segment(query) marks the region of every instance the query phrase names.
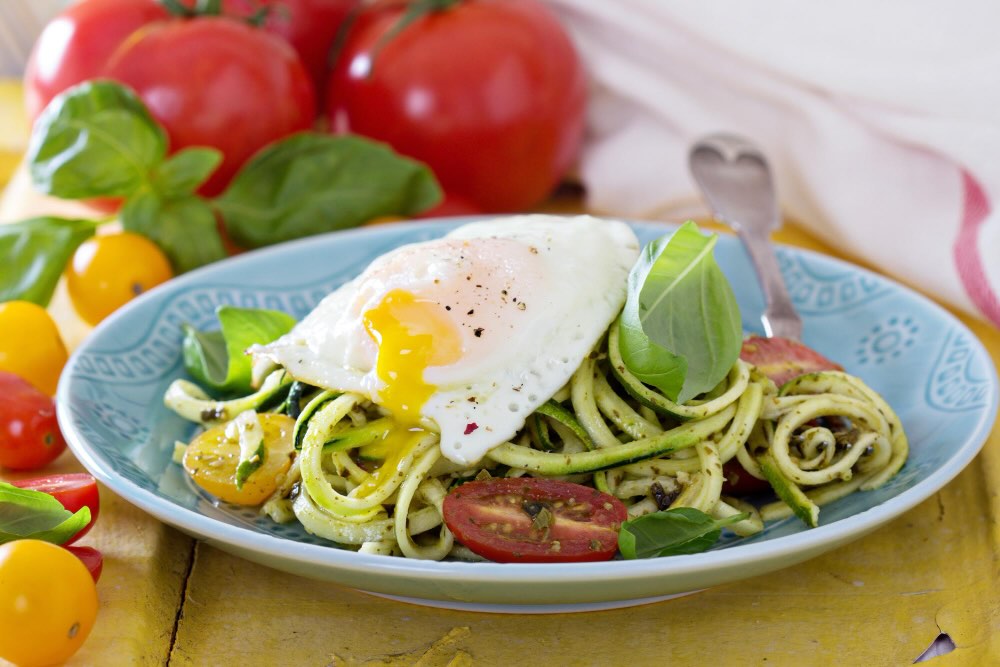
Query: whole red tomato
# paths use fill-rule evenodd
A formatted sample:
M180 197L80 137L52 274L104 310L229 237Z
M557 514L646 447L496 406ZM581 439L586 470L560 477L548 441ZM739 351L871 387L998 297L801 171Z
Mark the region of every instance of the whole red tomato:
M380 5L360 17L345 44L329 81L327 108L333 131L358 133L387 142L398 151L429 164L447 192L465 197L486 211L522 210L541 201L575 161L582 134L586 91L584 71L574 48L555 16L537 0L465 0L445 10L425 14L394 34L406 5Z
M0 371L0 466L16 470L30 470L39 468L53 461L67 447L57 422L53 400L24 379L10 372Z
M223 0L223 11L227 16L248 17L263 9L268 13L262 27L267 31L279 36L291 44L301 59L318 91L322 90L326 83L330 66L330 52L338 32L349 13L360 0Z
M167 18L168 12L154 0L84 0L67 7L46 26L35 43L26 67L24 95L29 116L33 121L51 99L64 90L76 84L100 75L112 53L127 37L146 24Z
M307 73L293 49L281 39L238 21L221 17L201 17L190 20L172 20L149 24L121 45L110 58L106 72L109 77L132 87L167 131L172 152L192 145L216 147L224 153L224 161L200 191L211 196L221 191L244 162L265 145L297 131L310 129L315 117L315 94Z

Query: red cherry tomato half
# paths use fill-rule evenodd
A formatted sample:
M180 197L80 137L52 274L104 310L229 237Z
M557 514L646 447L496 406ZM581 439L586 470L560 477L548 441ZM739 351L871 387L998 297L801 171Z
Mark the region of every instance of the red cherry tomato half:
M62 504L64 508L74 513L84 506L90 508L91 522L65 544L71 544L88 532L98 517L100 506L99 493L97 483L91 475L84 473L71 473L54 475L38 478L20 480L12 482L14 486L46 493L52 496Z
M100 551L94 548L85 546L66 546L65 548L79 558L87 568L93 578L94 582L98 582L103 570L103 556Z
M567 562L608 560L616 554L620 526L627 518L626 508L619 499L595 489L567 482L530 478L505 478L469 482L456 488L445 497L443 511L445 522L457 540L479 555L497 562Z
M740 355L741 359L755 366L779 386L800 375L826 370L843 370L842 366L832 361L801 343L791 339L776 337L769 338L758 336L751 336L744 340Z
M353 132L384 141L399 152L429 164L446 191L465 197L486 212L524 210L545 198L572 165L579 148L583 130L586 89L584 70L568 35L550 10L540 0L470 0L424 15L398 30L407 3L380 3L359 17L340 52L327 88L327 110L332 131Z
M51 398L17 375L0 370L0 466L16 470L32 470L43 467L59 456L67 447L57 422L54 402Z
M170 15L156 0L85 0L68 6L46 26L35 43L25 70L24 85L25 100L29 117L34 120L51 99L64 90L83 81L100 76L108 60L119 44L141 27L154 21L165 19Z
M724 482L722 489L723 495L741 497L760 493L771 490L769 483L765 480L758 479L747 472L735 457L724 464L723 469Z
M171 152L193 146L215 147L223 153L225 160L200 190L205 195L218 194L247 159L266 145L295 132L311 128L315 115L315 94L307 73L294 50L280 38L230 18L204 17L190 20L171 20L150 24L120 45L108 61L106 75L133 88L168 133Z

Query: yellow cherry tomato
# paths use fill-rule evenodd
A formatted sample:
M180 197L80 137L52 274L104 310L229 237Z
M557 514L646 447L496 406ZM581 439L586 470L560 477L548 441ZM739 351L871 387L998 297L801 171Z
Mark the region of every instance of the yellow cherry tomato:
M23 667L63 663L80 648L92 629L98 609L98 599L95 584L86 567L76 556L62 547L38 540L24 539L0 545L0 657Z
M25 301L9 301L0 303L0 370L11 372L23 378L48 395L55 393L60 374L67 360L67 351L56 325L45 309L33 303Z
M66 271L67 285L71 300L79 316L90 324L95 325L117 309L138 295L171 278L173 274L168 260L157 245L142 235L126 232L96 236L84 242L76 251Z
M186 449L183 458L183 466L195 482L207 492L225 502L249 506L259 505L275 492L285 473L289 470L294 450L292 437L295 420L285 415L265 413L258 415L262 426L266 453L262 465L246 479L241 490L236 487L236 473L239 462L240 450L238 438L228 438L225 424L210 428L195 438Z

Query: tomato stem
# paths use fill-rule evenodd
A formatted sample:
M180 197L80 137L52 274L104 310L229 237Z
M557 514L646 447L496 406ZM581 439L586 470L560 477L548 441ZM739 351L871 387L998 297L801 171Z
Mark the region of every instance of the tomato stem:
M374 64L383 48L410 25L419 19L427 15L448 10L466 1L467 0L415 0L407 5L407 9L399 19L378 41L373 47L371 53L371 64L366 76L370 78L374 69Z

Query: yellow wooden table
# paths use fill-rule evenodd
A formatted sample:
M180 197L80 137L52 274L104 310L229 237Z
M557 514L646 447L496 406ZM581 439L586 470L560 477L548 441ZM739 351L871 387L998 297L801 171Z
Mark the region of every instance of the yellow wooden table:
M1000 428L995 427L982 453L959 477L926 502L870 536L799 566L666 602L613 611L543 616L477 614L418 607L271 570L219 551L167 527L103 489L101 518L84 542L99 548L107 559L99 590L101 610L91 637L69 664L78 665L453 665L826 665L904 665L912 663L941 632L947 633L958 648L933 662L940 665L1000 665L1000 624L997 555L1000 548L997 489L1000 485ZM1000 365L1000 330L963 318L989 349L995 364ZM778 241L839 255L796 228L790 226L775 235ZM52 473L81 469L68 452L53 466ZM61 323L71 328L72 316L58 298L54 307ZM565 211L576 203L553 202L549 207ZM76 341L85 331L73 330L68 337Z

